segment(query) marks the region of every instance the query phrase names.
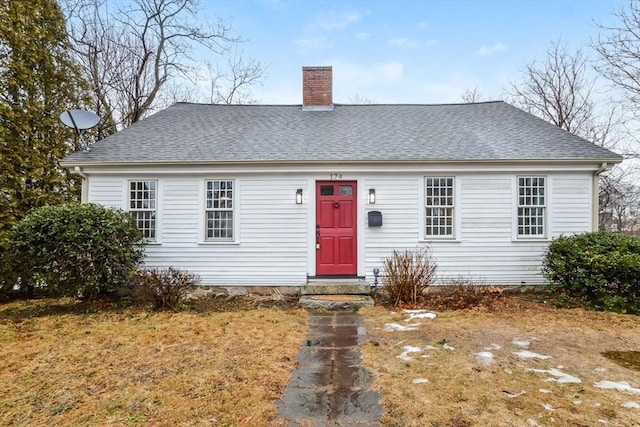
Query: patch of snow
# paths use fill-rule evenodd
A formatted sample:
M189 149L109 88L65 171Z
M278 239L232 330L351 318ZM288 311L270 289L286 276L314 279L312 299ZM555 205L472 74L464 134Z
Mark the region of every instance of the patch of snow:
M397 331L413 331L418 329L419 324L417 323L412 324L408 325L402 325L395 323L387 323L389 324L385 324L384 330L388 332Z
M604 380L594 383L594 387L605 389L615 389L621 391L629 392L635 394L640 394L640 389L631 387L628 382L624 381L617 382Z
M424 319L426 318L431 319L435 319L437 314L430 312L426 310L403 310L403 312L409 314L410 318L404 321L409 321L415 319Z
M541 389L543 388L539 389L539 392L542 393L547 394L551 393L551 390L545 389Z
M636 403L638 402L630 401L628 401L621 405L622 406L628 408L640 409L640 404Z
M545 403L544 404L543 402L542 407L545 409L549 411L554 411L554 409L551 404Z
M431 345L428 345L423 348L425 350L433 350L437 351L440 350L436 347Z
M503 391L507 397L512 398L516 398L522 395L526 394L526 391L522 391L518 393L511 393L507 391Z
M511 342L518 347L523 348L527 348L531 345L530 341L524 340L515 339Z
M443 345L443 349L450 350L455 350L455 348L450 345L446 343Z
M474 353L475 359L479 362L485 365L489 365L493 363L494 363L494 354L489 351L483 351L478 353Z
M428 379L424 378L416 378L412 380L412 384L419 384L428 383L429 381Z
M523 350L518 352L514 352L512 353L523 359L528 359L533 358L540 359L544 360L552 357L548 355L544 355L533 352L527 350Z
M575 400L572 401L572 403L576 404L574 405L578 405L582 404L582 401L577 399Z
M540 427L540 424L537 423L537 421L531 418L528 418L527 421L528 425L532 427Z
M499 344L493 343L487 347L486 347L483 349L489 351L494 350L500 350L501 348L501 346Z
M599 368L595 368L594 371L597 372L603 372L607 371L607 369L602 367L597 367Z
M409 361L413 359L407 355L410 353L419 352L422 350L418 347L416 347L408 345L403 347L403 353L396 357L402 360L407 361Z
M549 374L556 378L549 378L545 381L551 381L559 383L581 383L580 379L574 376L570 375L558 370L558 369L553 368L549 370L537 369L526 369L527 372L545 373Z
M609 421L604 419L599 419L598 422L600 422L602 424L609 424Z

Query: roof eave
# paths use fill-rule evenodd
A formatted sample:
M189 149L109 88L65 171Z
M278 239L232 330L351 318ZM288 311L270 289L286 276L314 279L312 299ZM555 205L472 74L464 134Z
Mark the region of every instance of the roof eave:
M258 160L216 161L212 160L192 161L181 161L177 160L167 161L64 161L59 163L63 168L86 167L149 166L201 166L205 165L226 166L232 165L237 166L245 165L249 166L264 165L270 165L274 166L283 165L334 165L367 164L381 165L388 164L482 164L488 165L493 164L561 164L565 163L580 164L606 163L610 165L621 163L624 159L619 157L587 158L562 158L540 159L447 159L403 160L399 159L361 160L338 160L334 159L320 160Z

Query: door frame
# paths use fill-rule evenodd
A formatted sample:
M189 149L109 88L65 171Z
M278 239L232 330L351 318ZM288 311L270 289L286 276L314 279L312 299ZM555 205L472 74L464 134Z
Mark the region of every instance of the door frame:
M313 202L309 205L313 212L311 225L312 235L312 246L313 250L311 258L314 264L315 277L358 277L361 261L360 257L361 253L360 249L362 233L360 221L358 221L360 209L360 182L355 179L347 179L341 180L317 178L313 180ZM322 183L330 183L336 185L341 183L353 185L353 193L352 197L353 207L353 241L355 246L353 256L353 266L354 274L319 275L318 270L318 264L316 240L316 230L318 210L318 205L320 201L319 188Z

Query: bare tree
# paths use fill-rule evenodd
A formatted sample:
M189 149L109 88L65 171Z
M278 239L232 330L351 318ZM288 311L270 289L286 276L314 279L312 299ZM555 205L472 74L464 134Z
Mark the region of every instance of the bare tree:
M594 108L592 97L595 80L587 78L587 58L581 50L570 52L557 41L553 41L546 53L545 59L541 62L533 61L524 67L522 80L517 83L512 83L508 94L515 105L566 130L584 137L590 132L590 128L593 124Z
M634 183L633 171L621 168L617 168L601 177L600 182L599 202L600 206L599 220L600 229L621 232L629 234L637 235L640 230L640 187Z
M587 57L579 49L571 53L557 42L552 42L543 62L531 62L524 67L522 80L516 84L512 84L509 93L511 102L525 110L564 129L606 148L626 152L629 147L625 140L626 117L620 105L603 99L596 105L594 87L596 83L596 77L589 79ZM606 174L601 175L599 196L600 202L600 229L626 230L628 219L624 215L636 201L631 180L633 175L629 168L618 166Z
M368 97L357 94L356 93L353 97L349 97L349 101L353 104L362 105L366 105L375 104L375 100L372 99Z
M473 103L480 102L483 100L484 96L477 86L476 86L472 89L467 89L462 93L461 98L463 102L468 103Z
M640 101L640 6L637 0L629 0L626 8L621 8L613 13L618 20L618 25L608 26L597 24L600 30L597 39L592 42L592 46L599 55L600 61L596 68L600 74L624 90L625 96L633 104L637 105Z
M262 82L266 71L265 66L257 60L245 58L240 50L235 49L225 57L225 69L210 63L207 64L208 74L209 94L207 102L213 103L234 104L247 104L254 103L249 90L252 85Z
M217 56L230 66L230 80L225 81L227 74L219 74L218 96L216 101L231 102L243 96L247 98L246 87L263 79L265 67L256 60L245 60L235 47L240 43L241 39L232 34L231 27L220 19L215 26L200 24L197 17L198 9L198 0L133 0L125 7L110 11L107 0L64 0L69 32L79 62L92 86L94 97L94 108L103 119L98 137L103 137L123 127L127 127L154 111L165 106L161 102L171 98L162 93L168 83L180 80L194 80L194 70L201 66L196 57L196 49L200 48Z

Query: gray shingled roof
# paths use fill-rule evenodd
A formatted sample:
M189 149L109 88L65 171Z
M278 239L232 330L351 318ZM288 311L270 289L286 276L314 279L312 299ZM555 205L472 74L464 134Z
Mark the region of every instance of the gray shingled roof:
M469 104L431 105L336 105L332 111L303 111L300 105L279 106L263 105L214 105L178 103L94 144L90 152L77 152L65 158L63 164L67 166L102 163L152 162L303 161L400 161L591 160L618 162L622 160L619 156L503 102Z

